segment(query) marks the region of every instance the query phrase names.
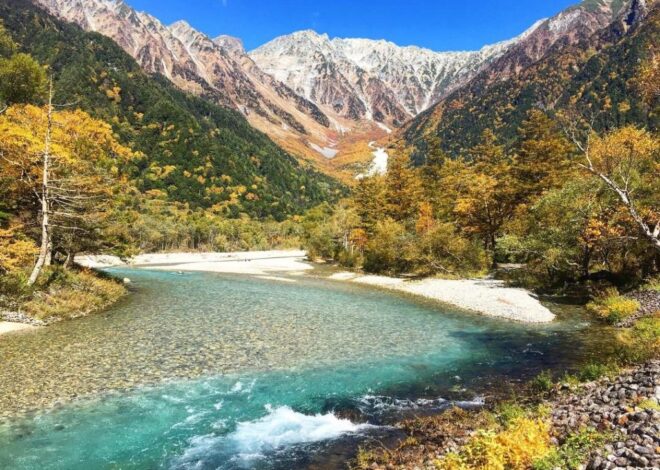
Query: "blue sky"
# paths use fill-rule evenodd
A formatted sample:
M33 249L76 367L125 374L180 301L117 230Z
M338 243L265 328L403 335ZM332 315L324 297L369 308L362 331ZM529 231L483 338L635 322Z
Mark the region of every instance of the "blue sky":
M332 37L359 37L390 40L400 45L417 45L440 51L451 50L478 49L483 45L514 37L540 18L550 16L579 1L576 0L309 0L125 0L135 9L147 11L167 24L183 18L197 29L212 37L223 33L242 38L248 51L278 36L303 29L313 29L321 33L327 33Z

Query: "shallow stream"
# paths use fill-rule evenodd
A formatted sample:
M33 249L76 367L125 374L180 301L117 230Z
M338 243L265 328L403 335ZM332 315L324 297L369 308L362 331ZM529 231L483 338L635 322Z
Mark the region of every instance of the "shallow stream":
M0 469L180 469L305 468L319 460L332 469L332 458L320 458L334 443L344 440L357 441L387 430L387 425L406 415L444 409L454 400L473 403L506 380L523 380L545 369L561 369L584 360L601 348L586 321L569 308L561 316L562 320L546 326L516 324L473 315L377 289L302 276L291 282L202 273L186 274L144 270L114 269L111 273L132 278L132 294L104 313L24 334L8 335L0 339Z

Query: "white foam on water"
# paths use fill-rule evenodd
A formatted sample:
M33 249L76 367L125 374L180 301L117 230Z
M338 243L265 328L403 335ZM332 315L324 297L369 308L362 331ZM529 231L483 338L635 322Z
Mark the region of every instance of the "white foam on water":
M247 386L242 382L240 380L235 383L232 387L229 392L231 394L247 394L251 393L256 383L256 379L253 379Z
M406 399L399 399L391 397L368 394L357 400L357 406L363 412L369 414L382 414L396 412L415 410L434 410L447 408L451 406L457 406L463 408L476 408L484 406L486 400L482 397L477 397L472 400L462 401L450 401L443 398L428 399L422 398L414 400Z
M359 432L374 426L363 424L355 424L348 420L338 418L333 413L312 415L307 415L295 411L285 406L269 410L269 414L259 420L240 423L230 437L241 454L256 454L296 444L316 442L336 438L345 434Z
M192 468L188 465L194 463L199 464L203 462L208 456L212 454L214 448L216 448L221 440L221 438L212 434L195 436L188 440L189 445L180 457L178 457L171 468Z
M447 406L448 401L442 398L432 399L419 399L415 400L405 399L399 399L391 397L367 394L361 397L358 401L358 408L365 413L386 413L398 411L402 411L422 409L430 409L443 408Z
M257 420L238 423L235 430L229 434L222 436L211 434L192 437L188 442L188 447L174 462L173 468L196 468L214 460L221 455L234 461L238 460L247 461L264 458L268 452L280 450L290 446L333 439L346 434L357 433L376 426L365 424L355 424L348 420L339 418L332 414L305 415L286 406L274 408L266 407L268 414ZM217 429L221 429L226 423L220 420L217 424Z

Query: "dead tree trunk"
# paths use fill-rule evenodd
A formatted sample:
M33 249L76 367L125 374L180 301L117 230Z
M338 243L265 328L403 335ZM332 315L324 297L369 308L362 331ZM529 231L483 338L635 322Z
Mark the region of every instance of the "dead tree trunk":
M49 222L50 206L49 183L50 157L52 122L52 114L53 108L52 103L53 89L51 76L49 87L49 94L47 114L47 128L46 132L44 150L42 158L42 189L40 198L41 202L41 243L39 255L28 281L28 285L31 286L35 284L43 268L50 259L52 251L52 240Z

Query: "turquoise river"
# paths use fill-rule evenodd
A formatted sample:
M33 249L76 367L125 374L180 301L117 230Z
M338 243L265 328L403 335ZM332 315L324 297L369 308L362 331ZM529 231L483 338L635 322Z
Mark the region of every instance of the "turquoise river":
M583 317L569 309L553 306L563 314L553 325L533 326L489 319L376 289L309 276L282 281L237 276L114 269L111 273L132 278L131 294L106 312L23 334L0 337L0 469L261 469L346 468L343 460L362 439L386 437L393 432L389 425L402 417L441 410L453 403L472 406L506 380L515 383L544 370L570 367L599 349Z

